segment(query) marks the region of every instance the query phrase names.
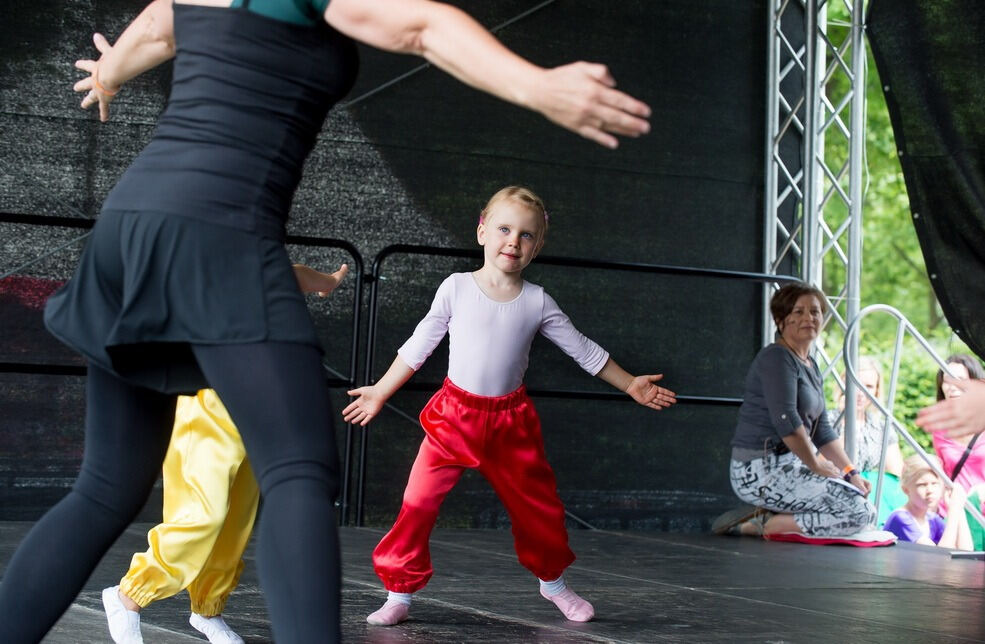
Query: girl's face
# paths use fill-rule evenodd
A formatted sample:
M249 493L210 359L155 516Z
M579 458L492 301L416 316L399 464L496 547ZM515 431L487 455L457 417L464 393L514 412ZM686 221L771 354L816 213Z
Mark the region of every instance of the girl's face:
M931 511L935 511L939 504L942 493L942 486L939 477L933 472L926 472L915 480L904 490L908 496L909 502L918 508L922 508Z
M813 342L818 336L823 320L823 316L821 304L817 297L812 294L804 294L798 298L792 310L782 321L781 336L790 344L803 344Z
M961 380L967 380L971 377L966 366L960 363L950 362L947 366L949 371L957 378ZM962 391L956 387L944 381L941 386L941 390L946 398L952 398L962 396Z
M478 243L484 248L484 258L485 264L505 273L519 273L534 259L543 245L543 215L521 202L511 199L505 199L494 204L477 230Z

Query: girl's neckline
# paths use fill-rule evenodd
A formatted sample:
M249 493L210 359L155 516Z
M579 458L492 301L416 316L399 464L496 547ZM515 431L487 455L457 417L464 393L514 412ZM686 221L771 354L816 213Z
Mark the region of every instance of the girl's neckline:
M491 302L498 304L509 304L518 300L522 296L525 289L525 281L521 281L520 291L516 296L508 300L499 300L488 294L479 282L475 272L470 272L469 275L474 285L482 295L484 297Z

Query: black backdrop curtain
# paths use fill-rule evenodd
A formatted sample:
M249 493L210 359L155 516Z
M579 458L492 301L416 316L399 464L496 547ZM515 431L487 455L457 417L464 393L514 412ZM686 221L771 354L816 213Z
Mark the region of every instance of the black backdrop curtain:
M985 4L980 0L872 0L868 20L869 39L881 79L897 143L914 222L933 287L949 323L974 352L985 358L985 162Z

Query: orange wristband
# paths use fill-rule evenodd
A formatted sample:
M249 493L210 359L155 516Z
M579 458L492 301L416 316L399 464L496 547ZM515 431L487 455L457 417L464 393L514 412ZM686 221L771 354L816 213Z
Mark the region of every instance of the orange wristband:
M107 96L115 96L119 91L119 87L115 90L109 90L106 88L99 82L97 74L99 69L97 68L92 77L94 87Z
M850 464L847 464L843 469L843 474L847 474L852 471L856 469L854 465Z

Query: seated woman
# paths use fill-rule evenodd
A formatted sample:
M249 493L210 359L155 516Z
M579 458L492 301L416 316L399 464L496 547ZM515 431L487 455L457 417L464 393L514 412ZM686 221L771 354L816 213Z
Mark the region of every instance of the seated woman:
M810 352L822 326L826 305L823 293L808 283L783 285L771 298L770 309L778 330L778 341L763 348L754 359L747 375L744 398L733 440L730 473L732 487L740 499L754 507L754 512L740 510L727 513L716 521L713 530L721 534L769 535L783 533L796 533L813 537L845 537L873 528L876 517L875 508L866 498L871 486L848 459L825 413L825 400L820 371Z
M885 524L885 529L895 534L899 540L960 550L973 550L973 545L968 522L964 512L952 511L950 518L946 521L936 512L943 496L943 485L939 476L923 456L916 454L906 459L902 479L902 487L908 499L905 505L891 514ZM960 484L955 484L950 494L950 503L953 509L962 507L966 498L966 492ZM925 455L927 459L939 463L933 455Z

